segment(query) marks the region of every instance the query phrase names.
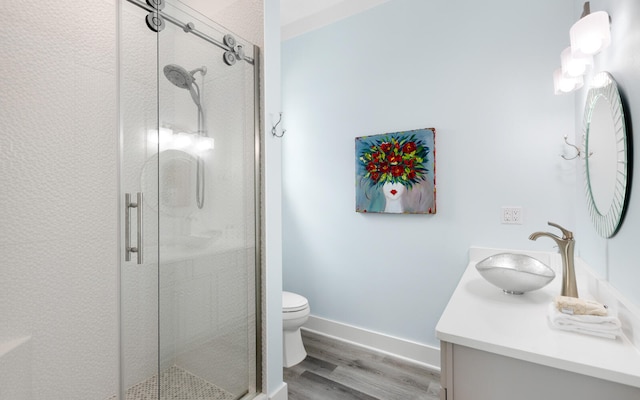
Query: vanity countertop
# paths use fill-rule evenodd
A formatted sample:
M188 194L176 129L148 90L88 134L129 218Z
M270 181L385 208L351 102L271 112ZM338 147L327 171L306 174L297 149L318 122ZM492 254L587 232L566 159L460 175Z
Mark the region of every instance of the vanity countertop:
M562 276L559 272L559 257L555 254L513 251L533 256L555 269L558 276L545 288L520 295L508 295L482 278L475 267L476 262L489 255L500 251L489 252L471 248L470 261L436 327L437 338L443 341L530 362L636 387L640 387L640 351L625 337L614 340L552 329L547 320L548 305L560 292ZM587 291L588 285L585 281L586 272L577 267L578 287L580 297L594 299Z

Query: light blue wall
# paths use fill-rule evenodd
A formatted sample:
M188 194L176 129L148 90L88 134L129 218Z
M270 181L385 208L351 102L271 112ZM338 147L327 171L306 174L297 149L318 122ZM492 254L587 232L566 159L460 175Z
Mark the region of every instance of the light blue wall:
M640 163L640 151L635 148L633 160L633 166L630 170L636 181L631 188L627 214L618 233L611 239L600 238L593 229L585 206L584 191L581 185L576 195L576 202L579 206L577 217L578 225L577 248L581 256L589 262L602 276L607 277L614 286L637 305L640 305L640 263L637 250L640 243L640 197L637 192ZM610 14L611 22L612 45L594 58L593 72L609 71L617 82L628 112L626 118L631 142L637 145L639 141L638 135L633 133L633 126L629 123L634 122L637 131L640 119L640 24L640 2L633 0L591 0L591 12L603 10ZM576 97L576 123L579 138L582 134L581 128L587 89L583 88ZM582 1L576 1L576 6L581 5ZM587 77L588 81L594 73L590 73Z
M573 3L548 0L534 2L439 0L394 0L363 13L282 43L283 103L287 132L283 140L283 266L284 288L307 296L314 315L438 347L434 332L436 324L467 263L467 249L472 245L524 249L552 250L553 241L528 241L530 232L547 228L546 221L554 221L571 229L575 226L576 164L561 160L562 136L574 132L574 96L553 96L552 71L559 66L559 52L568 45L568 29L576 14ZM436 127L437 215L364 215L355 213L354 137L427 127ZM525 221L524 225L500 225L501 206L523 206Z

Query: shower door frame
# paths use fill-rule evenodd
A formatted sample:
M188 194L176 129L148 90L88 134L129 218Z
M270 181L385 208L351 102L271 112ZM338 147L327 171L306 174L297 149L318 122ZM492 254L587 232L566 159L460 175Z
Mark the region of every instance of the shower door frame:
M255 378L254 384L256 391L252 398L258 397L264 393L263 370L264 350L262 337L264 324L263 293L262 287L263 277L263 252L262 169L262 137L263 131L261 113L261 54L260 47L250 42L244 40L253 46L253 59L247 57L238 61L247 62L253 66L253 86L254 100L253 104L254 138L254 170L255 238L254 292L255 296ZM116 3L117 13L117 52L118 56L117 67L117 90L120 94L122 84L120 71L121 65L120 45L122 32L122 3L125 1L163 17L168 15L139 0L120 0ZM122 325L122 307L121 294L119 288L118 299L118 346L119 350L118 371L118 391L117 398L125 400L126 392L124 385L124 377ZM121 282L121 276L122 260L125 260L127 249L123 247L122 228L123 215L126 205L123 201L125 195L119 184L118 193L119 205L118 238L120 258L118 269L118 281ZM119 137L118 156L118 179L120 183L122 174L123 140L122 102L118 99L118 133ZM223 49L233 50L224 44L196 30L185 29L187 25L172 17L168 17L168 21L184 29L184 30ZM216 24L215 30L233 34L228 29ZM156 74L160 74L159 59L156 57ZM159 108L157 114L157 120L160 121ZM242 399L249 399L246 394ZM158 266L161 260L157 259ZM159 98L158 92L155 99Z
M263 330L263 300L262 279L263 266L262 235L263 231L262 216L262 139L261 100L261 54L260 47L254 44L253 46L254 54L253 66L254 70L254 147L255 154L254 159L254 190L255 212L255 250L256 248L255 261L254 282L256 319L255 323L256 341L256 357L255 364L256 372L255 383L258 394L264 392L262 379L263 371L263 344L262 340Z

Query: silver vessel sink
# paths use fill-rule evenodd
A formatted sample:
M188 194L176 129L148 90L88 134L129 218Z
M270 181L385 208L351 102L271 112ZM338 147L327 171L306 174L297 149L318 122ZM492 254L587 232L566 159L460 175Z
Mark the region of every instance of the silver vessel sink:
M476 268L484 279L501 289L505 292L511 294L521 294L542 288L551 282L555 277L555 273L552 269L535 258L523 254L501 253L489 257L477 263Z

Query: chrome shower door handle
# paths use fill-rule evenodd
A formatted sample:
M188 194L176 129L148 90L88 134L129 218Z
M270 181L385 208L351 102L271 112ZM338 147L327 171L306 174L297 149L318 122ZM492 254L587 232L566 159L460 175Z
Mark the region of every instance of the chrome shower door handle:
M126 249L125 254L125 261L131 261L131 253L137 253L137 264L143 264L143 210L143 195L141 192L137 192L136 204L131 202L131 193L125 193L125 245ZM136 247L131 247L131 208L137 208L137 240Z

